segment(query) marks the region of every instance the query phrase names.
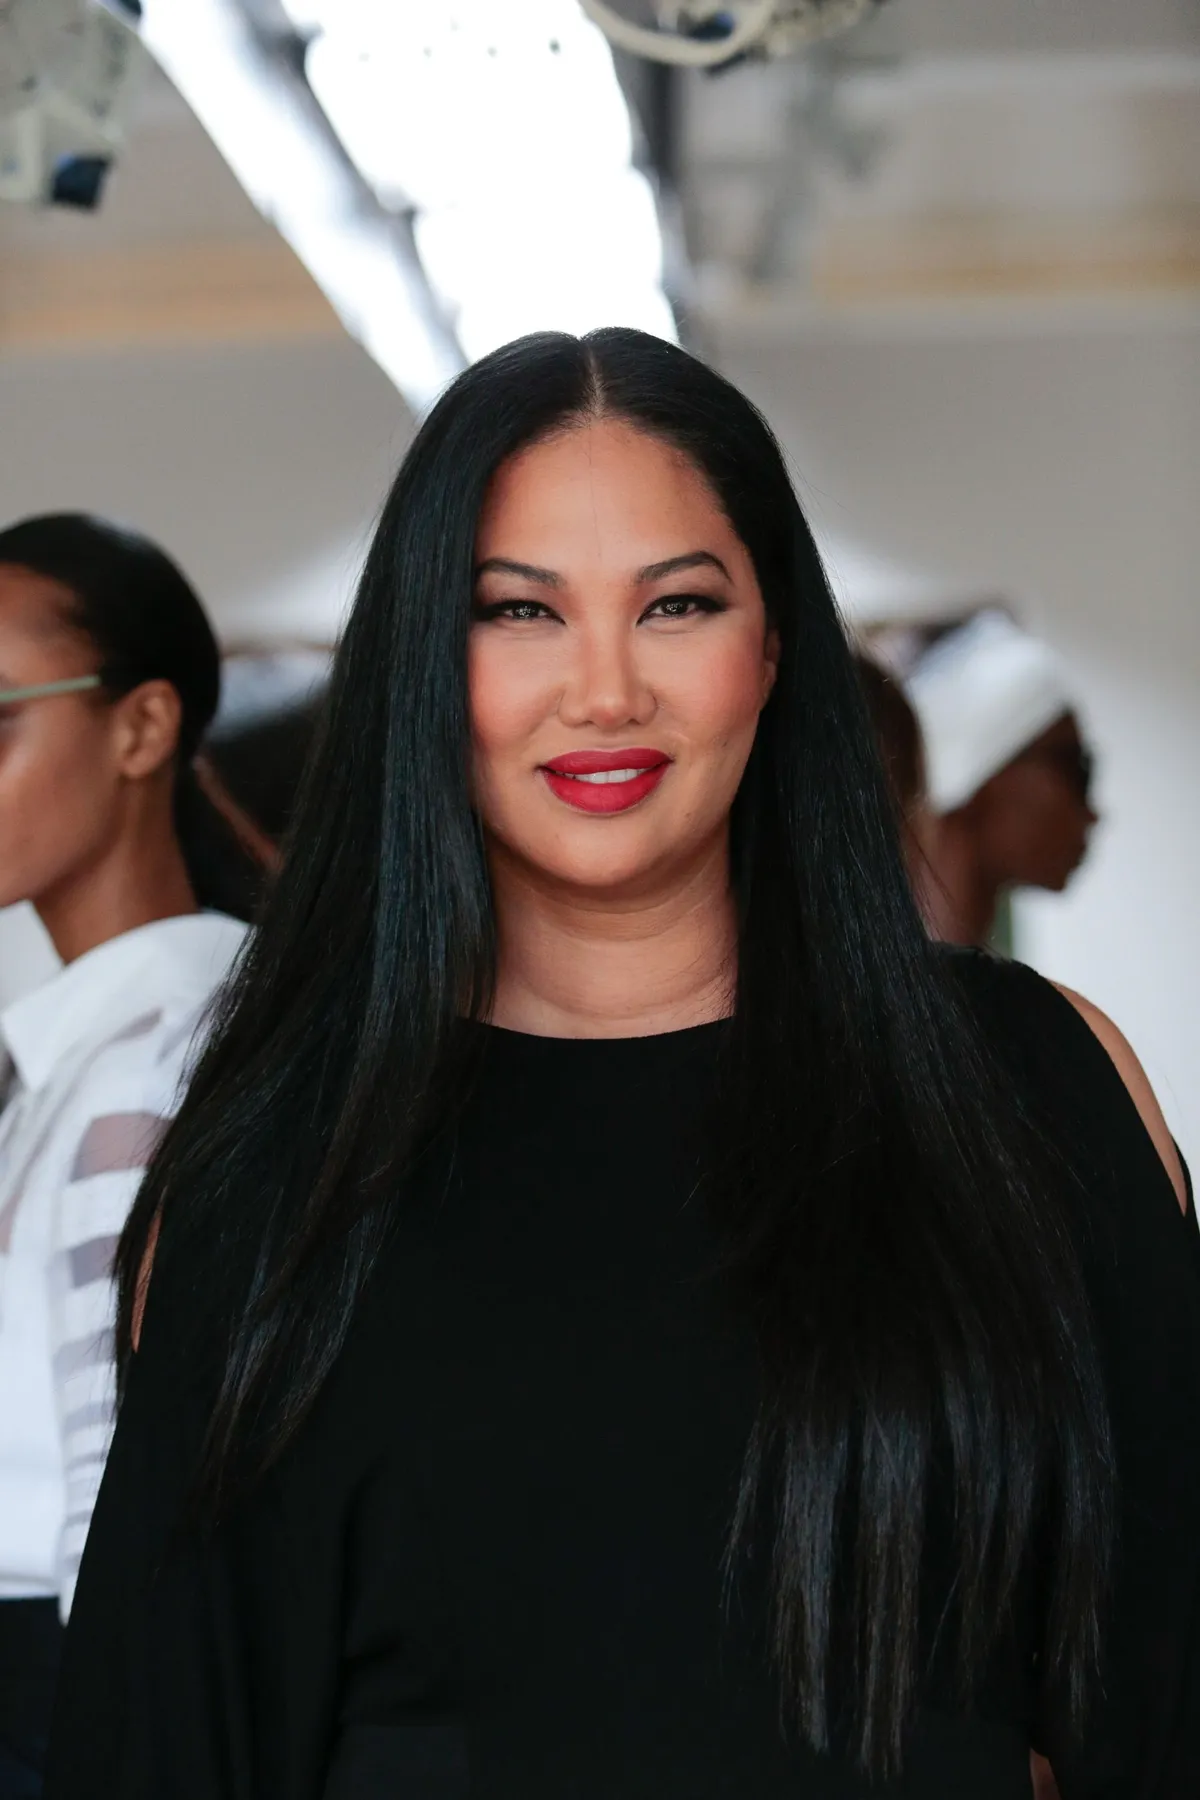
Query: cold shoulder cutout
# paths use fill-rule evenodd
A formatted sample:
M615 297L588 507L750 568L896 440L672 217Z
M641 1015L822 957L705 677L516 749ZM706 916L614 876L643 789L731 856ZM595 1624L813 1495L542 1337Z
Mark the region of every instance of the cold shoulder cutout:
M1187 1213L1189 1204L1188 1184L1181 1157L1149 1080L1134 1050L1116 1024L1099 1008L1079 994L1061 984L1054 983L1055 988L1077 1011L1106 1050L1121 1077L1170 1178L1182 1211Z

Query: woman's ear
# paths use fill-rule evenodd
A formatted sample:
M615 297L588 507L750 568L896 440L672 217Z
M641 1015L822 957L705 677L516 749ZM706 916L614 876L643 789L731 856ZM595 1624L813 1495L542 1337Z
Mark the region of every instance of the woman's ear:
M175 759L178 748L182 714L180 698L174 686L166 680L151 680L141 684L122 697L116 706L117 764L120 775L130 780L144 780Z

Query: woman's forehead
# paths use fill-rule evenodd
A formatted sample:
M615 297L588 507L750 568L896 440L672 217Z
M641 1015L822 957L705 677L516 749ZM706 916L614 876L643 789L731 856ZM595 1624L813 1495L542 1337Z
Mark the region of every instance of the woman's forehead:
M20 565L0 562L0 632L7 638L21 637L42 642L73 636L70 621L72 598L70 590L56 580Z
M529 446L502 465L493 480L479 521L476 545L477 561L499 555L555 567L599 561L640 567L700 548L711 549L725 561L738 539L704 476L679 450L623 422L608 419L592 421Z

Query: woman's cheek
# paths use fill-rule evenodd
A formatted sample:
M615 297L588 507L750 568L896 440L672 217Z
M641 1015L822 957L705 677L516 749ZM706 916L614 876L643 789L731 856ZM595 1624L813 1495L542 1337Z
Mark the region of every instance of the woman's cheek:
M543 659L505 653L505 645L484 646L470 655L468 665L468 690L472 731L477 747L497 756L522 745L554 710L554 688L551 673L542 666Z
M679 670L674 683L664 682L660 696L697 746L707 743L716 748L738 741L746 730L753 731L763 704L764 675L761 645L739 638L718 645L689 671Z

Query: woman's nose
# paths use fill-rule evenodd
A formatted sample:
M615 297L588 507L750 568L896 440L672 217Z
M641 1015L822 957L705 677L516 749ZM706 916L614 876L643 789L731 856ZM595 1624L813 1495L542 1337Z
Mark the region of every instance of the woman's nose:
M564 724L576 727L591 725L603 730L617 730L629 724L646 724L656 711L656 699L639 666L632 634L623 628L582 632L577 639L572 666L560 700L559 715Z

